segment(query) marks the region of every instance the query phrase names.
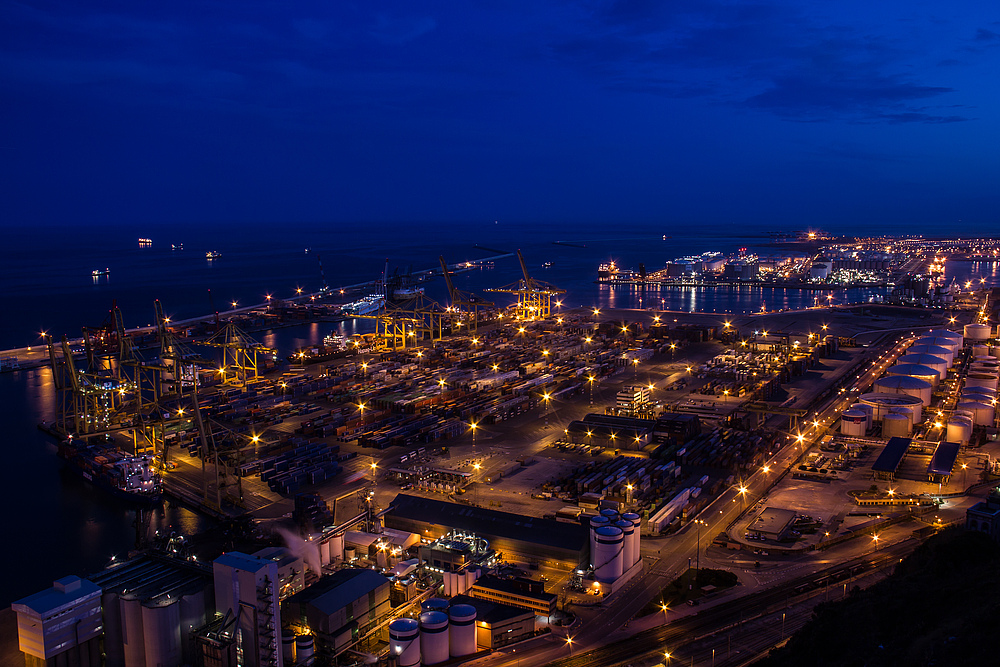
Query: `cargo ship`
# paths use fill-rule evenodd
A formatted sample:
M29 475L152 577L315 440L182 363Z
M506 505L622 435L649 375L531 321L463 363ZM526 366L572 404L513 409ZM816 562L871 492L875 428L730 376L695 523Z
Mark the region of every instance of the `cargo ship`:
M98 277L108 275L110 271L109 267L104 269L96 269L92 271L92 277Z
M206 259L213 260L221 257L222 253L218 251L207 251L206 254Z
M122 499L142 503L157 503L161 496L161 478L154 468L152 455L131 456L120 451L112 443L90 444L81 441L65 440L58 446L57 455L66 462L69 468L96 486Z

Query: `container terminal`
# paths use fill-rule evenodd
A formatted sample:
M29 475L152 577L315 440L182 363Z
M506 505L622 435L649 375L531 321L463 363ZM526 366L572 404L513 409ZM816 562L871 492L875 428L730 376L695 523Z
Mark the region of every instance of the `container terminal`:
M26 660L89 660L102 651L108 664L480 664L546 664L599 648L608 637L635 633L635 659L646 656L660 625L693 613L744 604L762 587L806 602L820 587L786 573L787 558L816 559L816 571L849 582L877 575L879 559L913 549L914 537L958 521L988 531L988 501L974 502L998 480L995 411L1000 344L995 291L981 283L949 287L947 305L933 298L934 282L909 305L861 304L739 316L567 308L559 287L532 278L522 257L523 279L482 296L456 291L442 259L450 301L439 305L420 293L405 301L384 299L373 312L352 314L376 320L374 335L330 342L330 350L302 350L288 362L254 340L236 318L208 318L200 335L163 317L159 303L153 339L125 331L117 308L102 326L85 329L82 355L66 341L49 340L46 352L56 380L58 419L42 426L88 461L74 466L146 466L140 473L168 499L218 518L253 526L222 555L195 536L171 536L98 573L60 578L53 587L15 603ZM702 568L701 560L738 573L741 587L692 586L681 601L661 593L672 579ZM943 250L921 244L905 262L923 271L948 259ZM74 637L60 642L65 613L78 620ZM263 305L265 319L284 307ZM767 587L753 576L768 571Z

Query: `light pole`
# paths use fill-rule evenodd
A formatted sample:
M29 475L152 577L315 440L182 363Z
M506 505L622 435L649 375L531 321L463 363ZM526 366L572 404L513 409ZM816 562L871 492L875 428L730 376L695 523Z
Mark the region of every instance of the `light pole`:
M474 493L475 493L474 501L474 505L478 506L478 487L479 483L477 479L474 479L473 482L475 485ZM481 465L477 462L473 464L474 471L474 476L478 477L478 475L481 469Z
M590 389L590 406L593 407L593 389L595 378L593 375L588 376L588 381Z

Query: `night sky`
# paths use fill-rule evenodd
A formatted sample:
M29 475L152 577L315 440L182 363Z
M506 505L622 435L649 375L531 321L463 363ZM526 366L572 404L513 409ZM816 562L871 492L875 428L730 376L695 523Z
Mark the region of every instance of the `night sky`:
M780 228L880 224L918 230L993 229L1000 202L1000 5L994 1L717 2L712 0L553 2L343 2L4 2L0 11L0 225L72 224L471 221L483 222L737 224Z

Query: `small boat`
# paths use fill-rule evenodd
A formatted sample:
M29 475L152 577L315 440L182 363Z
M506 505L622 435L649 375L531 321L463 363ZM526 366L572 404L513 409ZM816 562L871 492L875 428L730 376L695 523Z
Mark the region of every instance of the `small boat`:
M542 264L543 268L550 268L553 266L553 262L549 261L547 261Z
M184 245L183 243L180 243L176 244L172 244L171 246L172 250L182 250L184 249Z
M213 260L221 257L222 253L218 251L212 251L206 252L206 259Z
M109 268L102 269L96 269L92 271L92 276L97 277L104 276L109 274L110 270Z

